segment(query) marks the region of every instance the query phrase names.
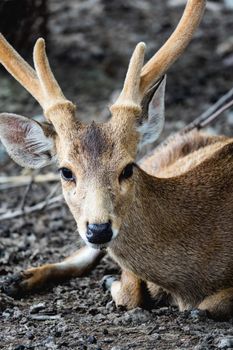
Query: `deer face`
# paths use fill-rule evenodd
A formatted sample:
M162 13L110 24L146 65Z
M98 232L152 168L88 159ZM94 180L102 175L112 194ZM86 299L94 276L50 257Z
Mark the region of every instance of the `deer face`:
M70 142L65 148L59 139L57 145L61 178L64 196L69 207L77 223L79 233L86 242L94 246L108 243L117 236L122 222L129 206L132 202L134 194L133 164L134 158L128 147L124 143L122 139L118 137L114 125L110 122L103 124L98 124L94 123L80 128L76 131L77 136L75 141Z
M135 162L138 149L143 145L154 141L162 129L163 123L165 78L155 86L141 108L130 108L122 106L115 106L112 111L112 118L106 123L93 123L86 125L72 121L72 127L63 123L59 125L59 130L63 130L61 135L54 127L39 123L21 116L9 114L0 114L0 133L2 141L9 153L16 162L23 166L36 168L46 165L55 159L60 172L64 197L76 221L79 233L86 243L94 247L104 246L116 237L120 231L121 225L134 199L135 193L135 181L134 172L136 167ZM147 114L146 118L142 116L143 110ZM70 111L64 109L64 115ZM54 109L53 113L58 113Z

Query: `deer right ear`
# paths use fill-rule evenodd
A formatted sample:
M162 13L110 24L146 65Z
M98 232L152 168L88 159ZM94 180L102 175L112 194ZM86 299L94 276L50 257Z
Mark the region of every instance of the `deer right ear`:
M164 119L165 105L164 101L165 97L166 75L165 75L148 91L142 101L142 111L139 122L139 125L137 129L140 135L140 139L138 149L139 150L144 146L148 144L153 143L160 135L163 129L164 123Z
M23 167L32 168L38 168L43 167L51 163L53 159L54 149L54 137L51 132L50 135L43 126L35 121L16 114L1 113L0 116L0 139L2 142L11 158L17 163Z

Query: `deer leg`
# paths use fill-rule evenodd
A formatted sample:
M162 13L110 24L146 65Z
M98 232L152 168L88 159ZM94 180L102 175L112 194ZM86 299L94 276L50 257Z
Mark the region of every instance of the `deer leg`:
M134 274L126 270L122 270L121 281L116 281L110 277L106 284L106 285L110 284L110 288L112 297L117 306L122 306L129 310L137 307L150 308L155 307L159 307L170 304L172 300L171 296L160 287L153 283L149 282L145 282L140 279Z
M121 281L114 281L111 285L111 294L113 299L117 306L122 306L129 310L138 307L144 306L146 297L145 298L146 291L146 287L144 282L135 275L129 271L123 270L121 276Z
M5 293L11 296L18 297L27 294L36 290L41 289L51 283L60 282L67 280L73 277L79 277L84 276L94 269L98 264L105 254L102 250L94 249L88 246L84 246L75 253L61 262L53 264L46 264L35 268L31 268L13 276L8 279L5 283L2 288Z
M233 288L227 288L229 289L222 290L214 294L207 297L198 305L198 309L206 311L209 316L210 317L216 320L223 321L223 320L227 320L233 317Z

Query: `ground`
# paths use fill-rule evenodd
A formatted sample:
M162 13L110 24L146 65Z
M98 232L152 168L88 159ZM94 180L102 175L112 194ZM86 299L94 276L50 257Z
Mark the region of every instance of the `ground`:
M107 274L120 274L120 269L107 257L88 277L73 280L18 300L11 299L0 293L0 349L12 350L35 349L94 349L111 350L142 349L193 349L198 350L224 348L233 348L233 322L217 323L193 312L180 313L176 308L166 307L147 310L138 309L128 312L115 308L108 291L104 291L101 284L102 277ZM109 116L106 107L111 99L111 93L120 88L130 54L135 44L142 39L148 44L148 58L158 48L171 32L182 12L182 7L178 6L176 1L122 1L110 2L102 0L68 1L50 0L50 35L48 43L49 57L66 96L78 103L79 118L86 121L93 119L105 119ZM231 88L233 79L232 10L226 8L221 1L209 2L204 19L189 48L168 73L166 125L162 138L191 121ZM30 215L24 215L17 218L0 222L0 270L1 284L8 275L31 266L37 266L47 262L57 262L77 249L80 244L74 221L65 204L61 203L58 207L45 209ZM24 114L28 116L40 114L40 109L20 86L1 70L0 91L0 110ZM14 209L19 208L26 188L22 186L0 191L0 215L9 208ZM28 196L26 205L33 205L43 200L57 186L56 182L46 184L33 184ZM231 112L227 112L211 128L211 132L233 134L233 117ZM22 169L10 162L0 148L1 156L0 161L1 175L14 175L22 173ZM43 169L44 174L57 169Z

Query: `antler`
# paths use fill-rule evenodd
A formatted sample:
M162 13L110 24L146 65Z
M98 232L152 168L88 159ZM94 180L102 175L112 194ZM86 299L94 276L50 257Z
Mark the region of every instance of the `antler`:
M167 70L182 53L190 41L192 37L198 26L204 12L206 0L188 0L182 17L175 30L169 38L156 54L151 58L143 68L141 73L140 92L143 95L149 87L167 71Z
M45 43L42 38L38 39L34 47L34 53L33 57L35 68L35 70L19 55L0 33L0 61L9 72L22 86L26 88L31 95L37 100L42 107L48 120L52 122L58 133L61 128L61 123L62 125L65 117L67 122L67 118L73 120L75 111L75 107L70 101L66 99L61 90L50 68L45 49Z
M145 46L144 43L139 43L136 48L133 54L130 62L123 89L119 97L111 109L111 110L122 104L127 104L129 101L129 97L131 97L131 104L140 102L145 94L151 86L154 83L159 79L182 53L190 41L202 17L204 11L206 0L188 0L188 1L181 19L175 30L158 52L146 63L142 69L140 68L144 58L144 50Z

